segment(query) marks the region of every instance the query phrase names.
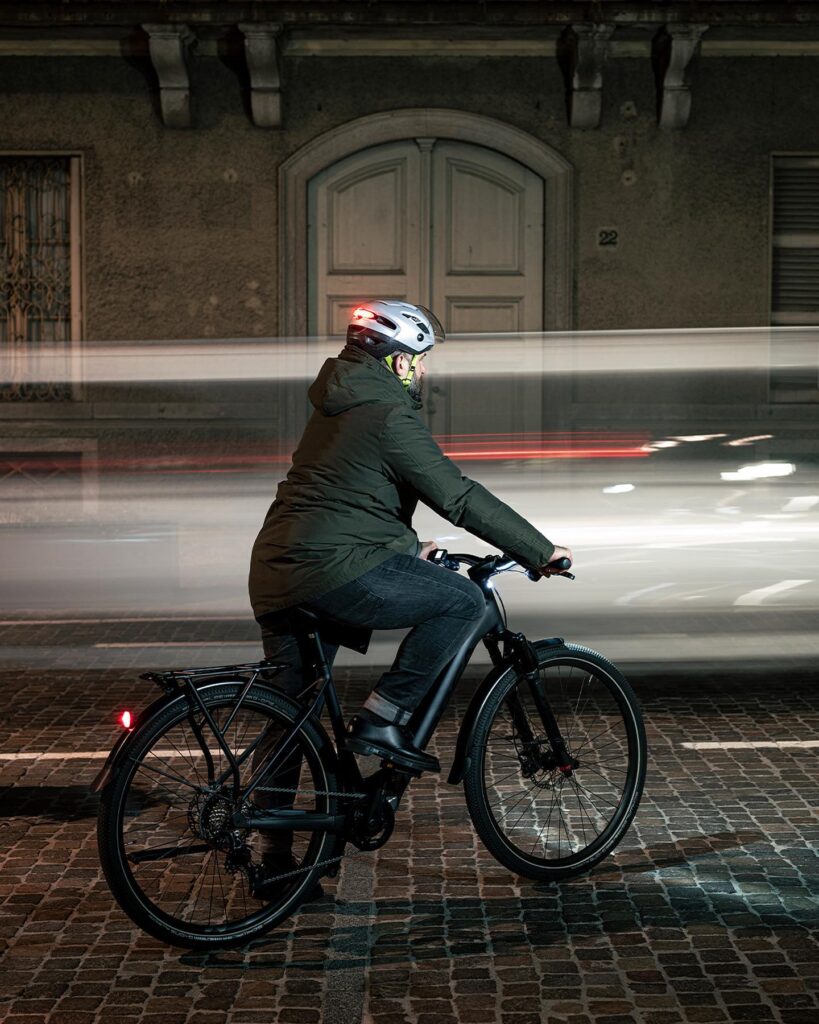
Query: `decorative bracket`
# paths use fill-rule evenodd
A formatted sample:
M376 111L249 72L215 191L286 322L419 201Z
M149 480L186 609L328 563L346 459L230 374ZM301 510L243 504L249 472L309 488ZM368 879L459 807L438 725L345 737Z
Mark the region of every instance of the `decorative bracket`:
M186 128L192 125L190 86L187 63L188 54L196 38L193 32L186 25L158 24L143 24L143 28L149 35L150 56L159 81L161 110L163 122L169 128Z
M653 52L658 91L658 119L660 127L670 129L680 129L686 127L689 120L692 100L688 76L689 65L708 26L704 24L668 24L654 40Z
M277 41L282 31L282 23L245 23L238 26L245 38L245 53L250 78L251 94L251 111L254 124L259 127L274 128L281 126L281 87L279 54Z
M567 79L569 123L572 128L588 129L598 127L601 120L603 68L607 55L609 41L614 31L614 25L594 24L574 24L566 38L568 48L565 70Z

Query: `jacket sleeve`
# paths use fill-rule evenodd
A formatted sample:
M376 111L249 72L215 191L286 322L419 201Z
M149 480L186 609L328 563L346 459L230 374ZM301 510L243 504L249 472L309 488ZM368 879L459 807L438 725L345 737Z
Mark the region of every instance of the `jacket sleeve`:
M552 556L554 545L521 516L478 483L464 476L453 462L445 456L423 423L412 410L396 407L386 418L382 435L382 453L387 471L397 483L411 486L423 502L454 525L462 527L528 566L539 567L545 565Z

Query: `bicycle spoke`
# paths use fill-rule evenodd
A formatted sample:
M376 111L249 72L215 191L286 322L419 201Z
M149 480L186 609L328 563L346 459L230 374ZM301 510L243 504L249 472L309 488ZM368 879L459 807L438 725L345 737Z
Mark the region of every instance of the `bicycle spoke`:
M241 793L256 774L263 771L272 753L262 745L259 757L254 756L264 735L269 735L274 749L294 724L276 704L277 698L253 694L237 711L235 699L216 694L204 698L217 732L200 716L192 720L189 709L141 743L137 732L117 799L107 814L114 815L106 834L116 834L119 853L107 861L107 870L126 871L128 897L122 896L124 909L143 908L156 920L175 922L175 928L188 934L227 936L256 920L270 919L294 892L289 882L279 895L260 901L253 896L250 874L260 866L262 829L234 827L236 810L242 806ZM291 739L285 762L273 771L266 787L259 787L260 807L291 809L299 813L331 811L339 785L331 769L328 774L314 740L306 744L303 734L308 724ZM335 840L330 833L299 829L295 818L293 828L276 834L291 844L295 862L308 873L317 861L324 861ZM235 795L235 776L229 769L229 756L237 761L239 790ZM513 763L499 764L499 775L513 774ZM208 760L212 759L213 780L206 781ZM204 744L195 737L201 720ZM214 739L221 734L225 749Z
M496 856L511 866L525 874L521 859L545 868L549 865L588 864L584 851L599 845L614 829L622 827L623 800L635 781L632 763L634 747L633 715L626 716L620 691L610 675L597 672L580 654L543 659L535 686L549 706L563 743L577 767L564 774L557 767L558 748L545 736L533 691L522 675L517 677L505 695L498 699L494 715L481 740L485 750L482 779L484 802L497 832L484 834L476 820L482 838ZM536 744L528 744L525 728L536 738ZM514 719L509 708L513 694L516 702ZM535 769L524 778L523 766Z
M139 767L170 779L198 793L205 791L202 787L198 787L172 772L163 771L143 761L139 763ZM129 758L132 762L137 763L134 758Z
M163 859L169 859L183 855L207 852L211 847L206 844L168 847L164 846L148 847L127 855L129 861L135 864Z

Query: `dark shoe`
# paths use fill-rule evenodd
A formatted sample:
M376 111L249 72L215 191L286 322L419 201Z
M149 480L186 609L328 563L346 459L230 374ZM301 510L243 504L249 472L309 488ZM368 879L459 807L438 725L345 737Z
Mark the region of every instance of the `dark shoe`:
M352 718L347 730L346 746L357 753L379 756L401 767L405 767L418 772L429 771L440 772L440 765L438 759L415 747L405 730L400 726L390 723L378 724L367 717L360 715Z
M295 875L288 879L281 879L280 876L296 870L299 866L292 853L263 853L261 862L254 872L251 888L251 892L254 897L261 900L269 901L277 897L283 889L300 880L299 876ZM311 902L323 898L325 894L323 888L317 881L304 898L303 902Z

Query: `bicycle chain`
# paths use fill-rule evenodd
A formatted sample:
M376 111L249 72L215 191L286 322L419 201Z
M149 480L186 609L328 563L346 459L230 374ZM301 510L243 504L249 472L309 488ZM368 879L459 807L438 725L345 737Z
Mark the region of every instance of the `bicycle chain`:
M317 868L322 868L328 865L336 863L346 858L352 857L368 851L356 848L351 852L342 854L335 857L324 860L308 867L298 868L286 873L271 876L270 881L279 881L307 873Z
M365 852L371 852L356 848L352 851L316 863L307 867L298 868L285 873L272 876L271 880L281 881L307 873L317 868L322 868L340 861L346 858L355 856ZM297 790L278 787L257 787L257 792L284 793L292 795L300 793L333 797L364 798L370 794L345 792L319 791L299 789Z

